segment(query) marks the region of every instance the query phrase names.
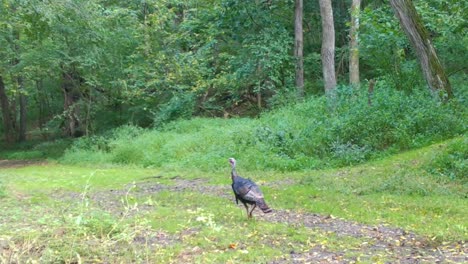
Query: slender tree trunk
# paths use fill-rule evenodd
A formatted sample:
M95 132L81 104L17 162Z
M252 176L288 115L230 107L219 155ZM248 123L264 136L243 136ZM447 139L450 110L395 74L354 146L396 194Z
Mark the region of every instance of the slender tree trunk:
M19 127L17 128L18 136L18 141L21 142L26 140L27 110L27 101L23 83L23 78L19 72L11 77L16 79L19 105ZM15 67L20 64L21 51L20 40L20 31L16 29L13 32L13 36L14 40L12 43L15 53L15 57L12 61L12 66ZM13 115L16 122L16 104L13 108L15 112ZM12 12L16 12L16 8L14 6Z
M35 82L36 84L37 94L35 98L37 103L38 107L39 114L38 119L39 128L41 132L42 137L46 140L48 139L48 134L44 131L44 127L46 123L46 109L48 109L47 103L46 96L44 93L42 85L42 80L36 80Z
M336 86L335 67L335 35L333 15L331 0L319 0L320 7L320 11L322 23L322 45L321 54L323 73L323 77L325 86L325 90L326 94L333 94Z
M296 0L295 3L295 46L296 68L296 84L297 94L299 98L304 98L304 78L303 55L303 0Z
M78 116L79 110L79 106L77 103L80 99L81 95L78 89L77 78L73 72L64 72L62 82L62 89L64 93L64 102L65 124L64 131L66 136L74 137L81 136L82 133Z
M360 82L359 71L359 37L358 39L360 16L360 12L361 0L353 0L351 10L351 16L350 39L350 49L349 68L349 72L350 84L355 87L359 87Z
M41 80L37 80L35 81L37 92L37 94L35 98L38 106L39 115L38 118L39 128L42 130L45 123L45 102L42 87L42 82Z
M19 92L20 90L19 97L20 112L19 119L19 136L18 141L21 142L26 140L27 124L27 98L24 89L23 82L22 78L18 78Z
M14 124L14 120L9 103L8 98L6 94L5 87L2 76L0 76L0 105L2 112L3 123L4 129L5 143L10 144L14 143L16 139L15 134Z
M439 96L444 102L452 98L453 98L453 93L447 76L439 60L427 31L411 0L390 0L390 3L394 11L400 22L402 28L409 39L411 44L415 50L424 76L429 87L434 94Z

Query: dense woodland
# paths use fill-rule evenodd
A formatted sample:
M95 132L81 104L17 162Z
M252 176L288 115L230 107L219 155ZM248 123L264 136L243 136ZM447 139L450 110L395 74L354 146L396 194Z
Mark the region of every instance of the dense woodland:
M321 125L340 126L352 133L353 124L371 122L360 119L356 104L360 105L364 117L376 112L376 119L385 119L370 132L369 138L390 126L401 127L409 126L407 119L398 119L398 112L416 116L433 115L408 134L406 141L418 141L416 137L428 132L435 123L450 130L431 137L427 142L456 135L465 131L466 109L463 105L467 89L466 81L468 54L467 2L452 0L405 1L401 0L383 1L335 0L306 1L298 0L227 0L217 1L193 0L114 1L110 0L72 1L31 1L3 0L0 7L0 93L2 116L0 131L5 146L28 140L43 140L98 135L123 125L160 129L173 120L197 117L257 117L263 113L300 103L312 104L324 97L326 108L310 109L309 116L324 115ZM333 149L336 144L374 150L385 149L400 141L382 139L377 146L360 141L351 134L342 134L326 140L323 148ZM346 120L330 121L337 116L353 115L350 110L355 111L356 120L346 126ZM416 104L412 110L396 110L407 104ZM388 106L379 105L372 100L394 102ZM456 125L446 119L459 119ZM277 129L273 134L289 133Z

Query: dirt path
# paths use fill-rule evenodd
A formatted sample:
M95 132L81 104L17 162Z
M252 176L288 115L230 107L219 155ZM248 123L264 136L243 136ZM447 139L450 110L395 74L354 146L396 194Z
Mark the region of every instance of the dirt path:
M313 247L307 252L290 252L290 259L278 260L270 263L328 263L356 263L359 259L372 262L374 256L382 256L391 263L468 263L468 247L465 241L448 245L436 245L426 238L405 231L399 228L390 227L381 225L375 226L366 225L333 217L309 213L303 213L287 210L276 210L270 214L263 214L256 209L253 216L258 220L279 223L286 223L290 225L314 229L344 238L348 237L359 238L367 241L359 247L340 252L330 252L319 244ZM229 186L207 185L204 179L187 180L177 177L173 177L173 185L158 184L153 181L138 182L132 192L132 196L148 196L164 190L175 192L188 191L197 191L207 195L217 196L233 202L232 191ZM92 199L102 208L112 212L121 208L121 197L126 195L127 190L113 190L92 194ZM350 255L357 257L346 257ZM146 241L146 237L141 239Z

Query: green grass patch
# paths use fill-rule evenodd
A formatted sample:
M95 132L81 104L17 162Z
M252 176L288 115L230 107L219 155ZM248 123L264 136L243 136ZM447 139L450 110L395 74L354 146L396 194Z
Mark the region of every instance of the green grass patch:
M339 87L336 103L332 104L324 97L309 98L303 102L266 112L257 119L239 118L230 119L196 118L171 122L156 129L143 129L132 126L124 126L102 134L76 140L59 161L68 164L112 164L135 165L144 167L201 169L207 171L217 171L225 165L225 160L229 157L235 157L242 162L244 168L248 170L300 171L314 169L341 167L378 159L393 154L424 146L466 133L466 108L462 102L454 101L442 105L435 101L426 90L422 91L417 90L410 94L388 88L383 81L376 89L373 105L368 105L366 91L355 91L346 87Z
M57 159L61 157L64 153L67 148L72 144L72 140L68 139L58 139L53 141L29 141L17 144L13 146L1 146L0 151L0 159L17 160L26 160L49 159Z
M353 167L288 173L245 169L241 159L238 170L241 175L252 178L261 186L268 204L276 210L293 213L294 221L265 221L261 219L248 220L243 207L225 198L232 197L227 161L220 170L211 172L178 168L177 170L128 166L84 167L52 163L26 167L1 169L0 176L4 192L0 200L0 245L8 245L9 251L0 251L0 263L8 257L17 262L134 262L167 263L171 262L202 263L224 263L231 262L254 263L282 260L291 261L293 254L307 254L311 250L335 253L345 258L367 262L392 261L396 258L383 249L372 256L366 251L375 242L366 237L345 235L301 224L301 216L314 214L327 215L371 226L380 225L411 231L435 243L453 243L468 239L466 220L467 205L466 200L467 187L461 179L440 181L440 176L426 170L440 154L440 150L461 139L453 140ZM185 188L175 188L183 182ZM211 187L203 191L202 184Z
M30 166L18 168L11 168L3 169L0 173L0 178L9 183L9 186L19 192L30 193L36 195L43 193L49 194L54 192L63 191L69 191L80 192L87 188L91 188L92 191L104 189L121 188L135 181L139 181L160 175L161 172L168 177L172 177L178 175L173 172L167 172L156 170L129 167L125 168L116 166L105 168L84 167L63 165L48 164L41 166ZM164 178L159 181L167 182Z

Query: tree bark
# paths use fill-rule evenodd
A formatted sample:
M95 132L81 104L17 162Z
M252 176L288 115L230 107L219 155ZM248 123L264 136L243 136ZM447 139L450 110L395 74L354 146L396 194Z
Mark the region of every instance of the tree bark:
M8 98L6 94L5 87L2 76L0 76L0 105L2 112L3 123L4 129L5 143L6 141L7 145L14 143L16 140L14 127L15 127L14 123L15 121L11 112L11 108L10 107Z
M322 45L321 54L323 74L325 89L326 94L334 93L336 85L335 68L335 35L333 15L331 0L319 0L320 7L320 11L322 23Z
M44 98L42 86L42 82L41 80L37 80L35 81L37 92L37 96L36 94L35 100L38 106L38 109L39 113L38 118L39 128L42 130L46 122L45 119L45 106L46 104Z
M64 72L62 76L62 88L64 95L64 103L65 123L64 132L66 136L75 137L81 136L82 133L78 116L79 110L79 106L77 103L80 99L81 96L79 91L79 87L77 83L79 78L72 72Z
M350 47L349 70L349 80L351 85L355 87L359 87L360 81L359 72L359 37L358 33L359 33L360 12L361 0L353 0L351 8L351 15L350 38L350 44L349 42Z
M453 98L453 93L448 79L437 55L427 31L411 0L390 0L390 3L399 21L402 28L409 39L412 46L415 50L425 79L431 91L443 101L446 101Z
M19 97L20 112L19 117L19 136L18 141L21 142L26 140L27 124L27 98L24 90L22 78L18 78L19 92L20 90Z
M296 0L295 3L295 47L296 69L296 77L295 79L298 98L304 98L304 78L303 55L303 0Z
M26 94L24 88L23 78L19 72L16 76L17 85L19 93L18 97L19 101L19 120L18 137L18 141L21 142L26 140L27 122L27 99ZM15 41L13 45L16 55L15 59L13 61L13 66L18 66L20 63L21 52L20 41L20 34L19 30L14 30L13 35L14 35ZM16 12L16 8L14 8L13 11ZM14 116L16 117L16 113Z

